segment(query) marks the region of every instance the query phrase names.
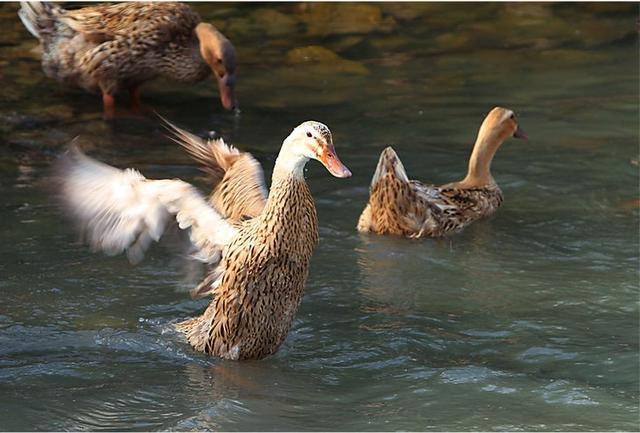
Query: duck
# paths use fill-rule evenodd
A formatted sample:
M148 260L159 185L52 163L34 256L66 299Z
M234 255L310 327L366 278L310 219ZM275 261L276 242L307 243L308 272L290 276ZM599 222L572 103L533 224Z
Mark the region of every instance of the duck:
M202 282L192 290L193 297L210 297L211 301L203 314L177 324L176 328L196 351L231 360L261 359L276 352L286 337L301 301L313 251L319 239L317 214L313 198L304 177L304 167L308 160L316 159L336 178L348 178L352 173L338 158L329 128L318 121L306 121L297 126L283 142L273 169L271 186L267 194L263 171L259 163L250 153L243 152L219 139L206 141L169 123L171 136L201 163L213 182L211 193L206 197L190 184L178 179L148 179L135 169L120 170L91 158L74 145L61 157L56 166L59 197L68 214L78 223L92 249L112 255L125 253L134 264L140 260L151 243L159 240L168 227L177 227L187 234L193 258L207 264L209 269Z
M511 137L528 140L527 136L519 124L514 112L508 108L495 107L487 115L481 125L469 160L467 174L462 180L438 186L423 183L416 180L410 180L400 159L392 147L385 148L381 154L370 185L368 201L358 221L357 228L360 233L387 234L412 238L441 237L457 232L477 220L494 214L503 202L503 195L491 172L491 164L497 150L506 139Z
M217 81L222 105L226 110L236 110L239 105L234 92L235 82L236 56L234 46L222 33L211 24L202 22L200 16L187 4L164 2L126 2L114 4L101 4L68 11L50 2L22 2L18 14L26 29L40 41L42 52L42 67L45 75L69 86L82 88L93 93L101 93L105 119L113 119L115 115L115 95L128 90L132 108L139 113L147 111L140 101L140 88L143 83L159 76L181 83L196 83L213 75Z

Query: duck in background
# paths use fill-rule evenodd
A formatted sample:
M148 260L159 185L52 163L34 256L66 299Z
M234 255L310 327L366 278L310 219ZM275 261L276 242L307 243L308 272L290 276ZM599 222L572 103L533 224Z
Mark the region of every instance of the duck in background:
M275 164L268 198L262 169L254 157L218 140L205 141L172 125L174 139L184 146L204 167L215 183L208 201L191 185L180 180L149 180L133 169L123 171L98 162L73 149L63 157L58 168L62 202L83 228L92 247L110 254L126 252L131 261L139 261L151 242L159 240L167 226L176 224L190 236L194 257L211 266L208 275L193 291L194 296L213 296L203 315L180 323L177 328L186 334L188 342L198 351L232 360L259 359L276 352L286 337L301 301L313 250L318 240L318 226L315 204L302 172L308 159L318 159L334 177L347 178L352 174L338 159L329 129L320 122L308 121L296 127L283 143Z
M42 51L42 66L46 75L67 85L80 87L91 92L102 92L105 119L112 119L115 115L115 94L128 89L132 107L137 111L144 111L140 101L140 87L144 82L160 76L182 83L193 83L201 81L213 74L217 81L222 105L227 111L239 108L234 90L235 80L235 50L230 41L211 24L201 22L199 15L186 4L158 2L153 3L127 2L110 5L97 5L74 10L65 10L50 2L21 2L19 16L30 33L40 40Z
M369 201L361 215L357 227L360 232L397 235L414 238L429 237L440 237L459 230L479 219L493 214L503 202L503 195L490 170L492 160L497 150L505 139L511 137L527 139L526 135L520 127L513 111L497 106L488 113L481 126L470 158L467 175L463 180L438 186L424 184L415 180L409 180L401 161L393 149L389 146L381 153L378 164L371 182Z

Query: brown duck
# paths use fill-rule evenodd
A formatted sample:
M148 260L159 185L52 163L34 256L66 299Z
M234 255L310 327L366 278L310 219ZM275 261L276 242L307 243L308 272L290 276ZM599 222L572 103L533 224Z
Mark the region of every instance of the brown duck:
M115 94L128 89L133 109L142 110L139 95L141 84L156 77L161 76L178 82L191 83L202 81L213 73L217 80L222 104L228 110L236 109L237 103L234 92L235 70L235 49L226 37L210 24L201 22L200 16L186 4L158 2L154 3L131 2L91 6L75 10L65 10L54 4L46 2L22 2L19 15L26 28L40 41L42 49L42 66L46 75L68 85L81 87L88 91L102 93L105 118L113 118L115 114Z
M393 149L389 146L382 152L371 183L369 201L361 215L357 227L358 231L406 236L414 238L427 237L439 237L460 230L474 221L492 214L496 211L503 201L502 193L491 174L490 167L495 153L504 140L510 137L527 139L526 135L520 127L513 112L505 108L497 107L490 111L481 126L470 158L467 175L463 180L440 186L427 185L415 180L409 180L402 163Z
M62 198L70 212L81 224L92 247L110 254L126 252L132 262L139 260L150 243L159 239L168 225L175 223L189 234L195 257L210 266L210 272L193 292L197 296L211 295L213 299L203 315L178 324L178 329L186 334L187 340L196 350L229 359L259 359L275 353L286 337L301 300L313 250L318 240L317 218L314 202L303 175L303 168L309 159L318 159L335 177L346 178L352 174L337 158L329 129L319 122L307 121L298 126L284 141L274 167L271 187L268 197L260 164L248 153L241 152L219 140L205 141L171 125L175 139L202 163L214 182L214 189L207 201L192 185L179 180L149 180L133 169L123 171L93 160L73 149L63 158L59 169Z

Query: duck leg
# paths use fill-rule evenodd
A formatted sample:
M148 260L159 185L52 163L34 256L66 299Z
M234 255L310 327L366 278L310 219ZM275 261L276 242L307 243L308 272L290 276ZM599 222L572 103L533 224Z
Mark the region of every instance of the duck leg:
M152 110L142 104L140 100L140 86L129 87L130 103L133 111L139 114L148 114L152 112Z
M110 120L114 119L115 115L115 100L114 96L106 93L102 93L103 104L103 108L104 112L103 115L105 120Z

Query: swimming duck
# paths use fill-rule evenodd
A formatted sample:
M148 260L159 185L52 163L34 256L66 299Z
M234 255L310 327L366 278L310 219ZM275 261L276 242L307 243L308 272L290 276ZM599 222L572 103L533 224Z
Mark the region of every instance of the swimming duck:
M140 103L140 87L144 82L160 76L182 83L195 83L203 80L213 73L217 80L222 104L226 110L234 110L238 104L234 93L235 71L235 50L230 41L211 24L201 22L199 15L186 4L158 2L151 3L133 2L91 6L75 10L65 10L54 4L46 2L21 2L19 16L30 33L40 40L42 51L42 66L46 75L68 85L81 87L88 91L102 93L105 118L113 118L115 114L115 95L124 89L129 91L132 107L138 111L144 109Z
M318 240L318 226L315 205L303 175L304 166L309 159L319 160L334 177L348 178L352 174L340 161L335 151L330 130L323 123L308 121L297 126L284 141L274 167L268 198L260 164L248 153L242 152L220 140L205 141L172 125L173 137L203 164L215 183L208 201L191 185L180 180L149 180L133 169L120 170L98 162L73 149L62 158L59 168L61 199L70 213L82 226L93 249L111 254L126 253L132 261L140 260L151 241L158 241L167 227L176 224L188 234L197 259L207 263L212 269L192 293L197 296L212 296L212 301L202 315L178 324L177 328L186 335L188 342L198 351L232 360L259 359L275 353L286 337L302 298L312 252Z
M497 150L504 140L510 137L527 139L526 135L520 127L513 112L507 108L496 107L489 112L481 126L470 158L466 177L460 181L439 186L427 185L415 180L409 180L401 161L393 149L389 146L381 153L377 167L371 182L369 201L361 215L357 227L358 231L406 236L414 238L429 237L439 237L460 230L474 221L493 214L503 202L503 196L490 171L491 162Z

